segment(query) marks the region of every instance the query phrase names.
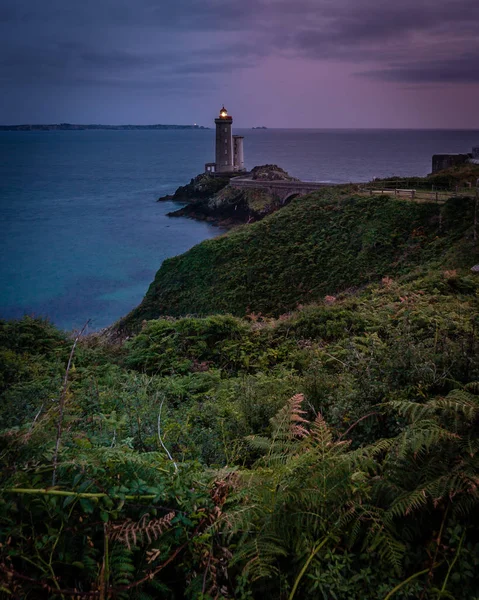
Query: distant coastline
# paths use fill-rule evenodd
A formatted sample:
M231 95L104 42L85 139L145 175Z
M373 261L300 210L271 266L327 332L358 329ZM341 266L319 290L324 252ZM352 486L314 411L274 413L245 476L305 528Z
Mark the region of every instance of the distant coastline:
M163 124L143 125L122 125L78 124L62 123L60 124L32 124L10 125L0 125L0 131L57 131L55 130L68 131L99 130L184 130L199 129L204 130L210 128L196 125L167 125Z

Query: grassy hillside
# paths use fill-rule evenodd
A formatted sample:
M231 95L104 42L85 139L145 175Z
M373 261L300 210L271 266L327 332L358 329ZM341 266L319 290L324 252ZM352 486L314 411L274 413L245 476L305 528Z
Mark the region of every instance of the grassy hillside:
M381 278L409 272L432 260L445 267L472 266L478 254L472 243L471 231L474 218L474 199L450 199L445 205L416 203L387 197L357 197L347 188L331 188L293 201L290 205L257 223L239 228L225 235L199 244L183 255L164 261L142 303L119 324L122 329L136 328L142 321L164 315L179 316L189 314L229 313L239 315L253 312L276 316L297 306L349 288L361 286Z
M474 188L479 177L479 165L471 163L465 163L442 170L435 173L432 173L425 177L398 177L394 176L375 180L376 183L383 182L386 187L389 183L392 186L420 189L454 189L456 186L461 187L470 187Z

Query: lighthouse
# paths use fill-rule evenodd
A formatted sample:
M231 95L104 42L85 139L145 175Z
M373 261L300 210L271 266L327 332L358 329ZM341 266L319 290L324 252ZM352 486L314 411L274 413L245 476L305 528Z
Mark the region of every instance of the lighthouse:
M233 118L227 112L224 105L220 111L219 117L215 119L216 129L216 152L215 156L216 162L216 172L229 172L233 171L233 151L232 128Z
M224 174L245 171L244 163L243 136L236 135L232 135L232 128L233 118L228 113L224 105L219 112L219 116L215 119L216 129L216 136L215 163L206 163L204 171L211 174L216 173Z

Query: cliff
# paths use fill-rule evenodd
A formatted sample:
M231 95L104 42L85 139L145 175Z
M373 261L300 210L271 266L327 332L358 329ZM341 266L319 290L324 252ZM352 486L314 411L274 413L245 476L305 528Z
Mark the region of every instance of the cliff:
M228 313L242 315L252 312L276 316L292 309L300 303L315 301L327 295L362 286L388 276L404 275L423 265L434 262L445 268L470 267L479 259L477 247L473 243L470 230L474 220L474 199L450 199L446 204L418 203L386 197L360 197L345 188L332 188L293 200L290 205L256 223L238 228L230 233L197 245L185 254L165 261L158 272L141 304L118 324L118 329L134 329L144 320L166 315L178 316L192 314Z

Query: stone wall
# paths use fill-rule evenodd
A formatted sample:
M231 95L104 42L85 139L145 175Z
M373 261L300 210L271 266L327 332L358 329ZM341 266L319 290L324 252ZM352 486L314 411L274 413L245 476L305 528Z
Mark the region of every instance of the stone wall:
M438 171L462 164L467 162L471 156L470 154L435 154L432 158L432 172L434 173Z

